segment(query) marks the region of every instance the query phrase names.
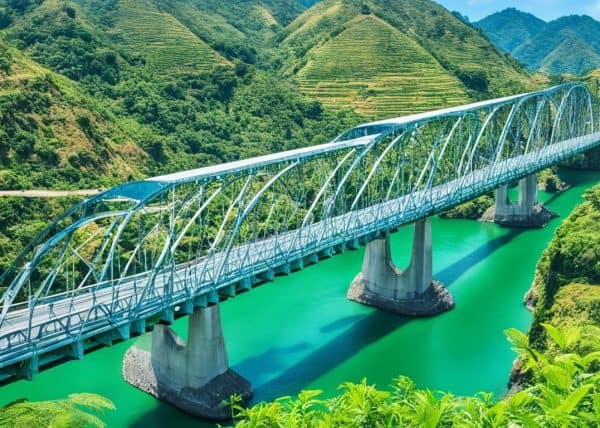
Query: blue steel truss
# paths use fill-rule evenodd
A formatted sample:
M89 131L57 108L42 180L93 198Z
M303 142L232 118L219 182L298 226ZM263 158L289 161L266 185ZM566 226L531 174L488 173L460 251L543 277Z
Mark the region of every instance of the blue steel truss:
M132 332L143 333L145 320L161 317L170 321L174 312L190 313L195 307L250 287L258 280L270 279L275 273L287 273L322 255L329 255L407 223L435 214L599 145L598 104L582 84L567 84L541 91L368 124L340 136L331 143L123 184L79 203L50 224L0 277L0 287L6 288L0 300L0 368L11 375L34 372L39 364L61 351L80 358L89 339L110 342L115 336L125 338Z

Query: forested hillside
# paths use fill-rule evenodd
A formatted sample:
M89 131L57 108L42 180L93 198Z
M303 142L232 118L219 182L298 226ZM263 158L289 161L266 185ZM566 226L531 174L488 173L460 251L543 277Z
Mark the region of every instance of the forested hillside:
M4 0L0 3L3 17L2 44L0 48L0 111L2 119L0 170L0 188L5 189L38 188L83 188L108 187L128 180L328 141L338 133L363 120L351 113L328 111L317 101L303 96L273 73L266 72L233 54L229 55L199 38L171 14L128 0L102 3L89 1L67 2L57 0L33 1ZM0 200L3 227L0 233L0 241L13 243L2 247L2 266L9 262L15 254L47 221L72 204L72 200L53 201L26 201L17 198ZM160 39L137 21L146 19L167 36ZM123 11L131 14L131 20L124 20Z
M490 39L497 47L506 52L511 53L522 44L531 40L545 28L546 22L529 13L522 12L514 8L509 8L493 14L477 22L475 25L483 30Z
M537 70L550 74L570 73L578 75L582 75L600 66L600 40L598 36L600 29L600 23L588 16L568 16L546 23L530 14L513 9L507 9L484 18L475 24L484 31L499 48L510 53L532 71Z
M290 24L278 38L281 42L280 55L284 74L295 78L302 92L317 97L330 107L351 106L361 114L371 117L385 117L464 103L467 99L477 99L524 90L529 87L530 79L515 61L502 54L474 28L432 1L386 1L326 0L309 9Z
M308 2L263 0L220 2L216 0L110 0L0 0L0 111L2 115L0 166L0 189L55 188L104 188L129 180L328 141L344 129L374 117L392 117L535 88L531 78L515 61L500 52L476 29L432 1L326 0L307 10ZM3 256L3 264L48 220L73 201L49 202L13 200L1 200L5 227L0 238L16 244Z
M556 232L556 236L542 256L537 269L534 283L528 297L529 302L535 306L535 316L531 331L531 342L539 350L547 349L549 338L542 327L542 323L550 323L556 326L567 327L590 324L600 326L600 186L596 186L586 193L586 202L577 207ZM582 342L579 346L590 346Z

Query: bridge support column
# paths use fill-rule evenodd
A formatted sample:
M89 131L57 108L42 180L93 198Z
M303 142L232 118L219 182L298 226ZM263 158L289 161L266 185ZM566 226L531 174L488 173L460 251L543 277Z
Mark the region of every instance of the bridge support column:
M546 209L537 199L538 194L537 179L536 175L532 174L524 178L519 181L519 199L517 203L510 202L508 196L508 189L506 185L499 187L496 192L496 199L494 217L494 222L502 226L513 227L542 227L546 225L548 221L558 215Z
M144 351L134 346L126 352L123 364L123 376L132 385L193 415L216 420L223 420L231 418L231 408L222 405L223 401L228 402L233 393L241 395L244 402L250 399L253 393L249 382L229 368L227 354L221 325L219 305L196 309L189 319L187 344L183 342L169 326L161 324L155 325L153 330L151 352Z
M389 236L367 243L362 269L350 286L347 297L351 300L399 314L415 316L427 316L437 314L452 309L455 301L445 287L439 282L432 279L432 256L431 227L428 219L416 221L415 227L411 261L408 268L403 271L398 270L391 259Z

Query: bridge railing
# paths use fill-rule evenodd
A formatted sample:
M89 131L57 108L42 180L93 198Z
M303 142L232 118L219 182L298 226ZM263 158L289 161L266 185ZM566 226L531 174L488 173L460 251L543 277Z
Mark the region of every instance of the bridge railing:
M0 278L0 286L7 288L0 300L0 341L13 337L9 347L40 342L50 334L63 334L66 341L86 337L103 328L148 316L196 296L322 250L444 210L503 184L598 145L598 105L583 85L568 84L537 92L385 121L382 133L351 140L332 143L128 183L91 198L72 208L48 227Z

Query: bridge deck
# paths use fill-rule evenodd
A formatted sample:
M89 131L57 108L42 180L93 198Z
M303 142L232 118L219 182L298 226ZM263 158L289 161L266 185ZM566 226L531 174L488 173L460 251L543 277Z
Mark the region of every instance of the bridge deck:
M229 254L221 253L213 254L198 260L161 270L156 276L152 293L142 299L140 285L147 281L152 273L144 273L54 296L53 302L34 307L32 311L22 305L13 305L0 331L0 369L96 336L124 325L159 314L164 310L220 290L242 280L285 265L289 263L351 241L389 230L450 208L502 185L564 160L568 157L598 146L600 142L600 132L553 144L540 151L527 154L474 172L426 191L415 192L393 200L306 226L301 233L295 230L233 248Z

